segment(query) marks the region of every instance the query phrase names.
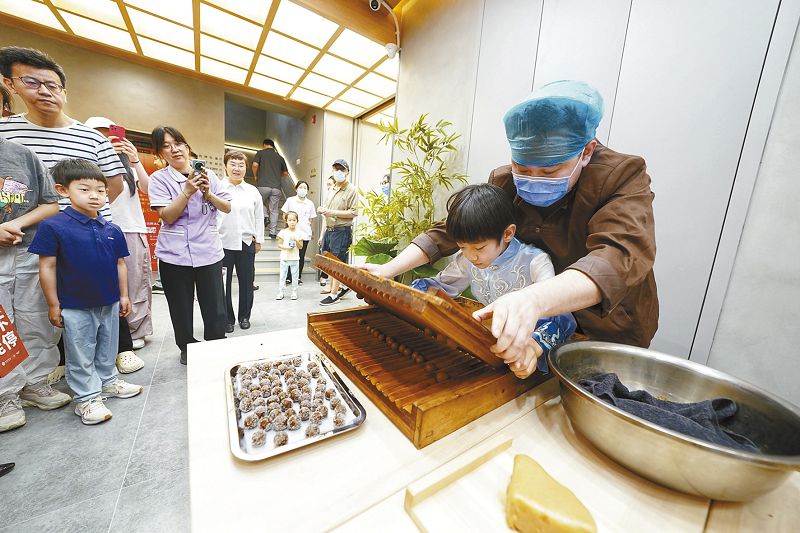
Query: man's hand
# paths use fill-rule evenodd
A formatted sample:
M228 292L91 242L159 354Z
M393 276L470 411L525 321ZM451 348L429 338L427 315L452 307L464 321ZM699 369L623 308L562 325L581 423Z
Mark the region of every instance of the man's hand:
M531 291L530 288L505 294L487 306L473 313L473 317L481 321L491 319L491 332L497 339L497 343L490 349L508 363L518 363L517 369L522 372L530 362L530 345L537 321L541 316L536 293Z
M392 278L393 276L389 269L387 268L385 264L380 264L366 263L361 265L357 265L357 269L358 268L365 270L371 274L379 277L388 278Z
M128 296L121 296L119 303L119 316L126 317L130 314L131 310L131 304Z
M13 246L20 243L24 234L20 228L11 221L0 225L0 246L5 247Z
M327 216L332 210L329 209L322 206L319 206L317 210L318 212L324 216Z
M60 306L49 306L48 317L51 324L56 327L60 328L64 327L63 323L63 319L61 314L61 310Z

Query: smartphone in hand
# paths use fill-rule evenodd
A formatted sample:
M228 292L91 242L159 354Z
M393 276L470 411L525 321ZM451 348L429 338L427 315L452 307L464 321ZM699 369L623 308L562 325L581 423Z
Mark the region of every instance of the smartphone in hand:
M110 137L111 135L120 139L126 139L126 129L121 126L111 124L108 129Z

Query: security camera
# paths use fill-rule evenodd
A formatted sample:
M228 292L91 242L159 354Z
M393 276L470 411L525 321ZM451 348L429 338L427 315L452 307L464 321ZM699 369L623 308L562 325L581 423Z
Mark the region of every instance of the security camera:
M386 43L385 48L386 54L389 59L393 59L397 53L399 49L396 44L392 43Z
M380 0L369 0L369 5L372 11L379 11L381 7L381 3Z

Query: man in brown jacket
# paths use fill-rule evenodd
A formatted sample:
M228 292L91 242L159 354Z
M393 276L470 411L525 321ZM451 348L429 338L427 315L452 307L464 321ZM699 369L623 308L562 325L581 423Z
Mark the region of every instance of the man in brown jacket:
M610 341L648 347L656 331L658 320L658 298L653 270L656 248L650 181L643 158L615 152L599 143L594 135L602 116L602 98L595 89L580 81L559 81L541 87L505 115L504 121L512 155L512 164L497 168L490 174L489 181L506 191L517 210L517 238L549 251L558 276L505 295L473 315L479 320L491 320L491 331L498 340L492 350L504 359L517 376L524 378L534 372L541 349L530 337L539 318L573 311L580 332L595 340ZM444 224L439 224L419 237L390 263L365 267L374 274L390 277L457 251L458 246L445 232Z

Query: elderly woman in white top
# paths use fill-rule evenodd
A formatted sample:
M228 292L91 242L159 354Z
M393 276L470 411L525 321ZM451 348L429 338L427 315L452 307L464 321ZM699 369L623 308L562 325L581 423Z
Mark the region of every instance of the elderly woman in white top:
M224 181L231 196L231 212L223 217L219 230L224 252L223 264L226 268L226 302L227 316L226 333L233 332L236 320L232 300L232 277L235 268L239 286L238 318L241 329L249 329L251 312L253 304L253 285L255 274L255 254L259 252L264 239L264 212L261 194L254 186L244 182L247 160L245 155L238 151L229 151L224 155L224 160L227 177Z

